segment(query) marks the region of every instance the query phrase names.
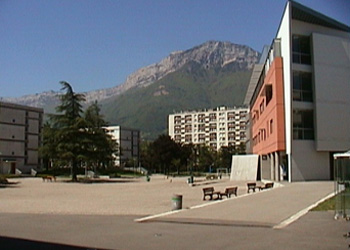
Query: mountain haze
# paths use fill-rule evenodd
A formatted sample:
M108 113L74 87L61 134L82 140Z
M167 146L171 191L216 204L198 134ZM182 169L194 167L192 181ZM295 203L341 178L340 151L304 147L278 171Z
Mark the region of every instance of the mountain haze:
M159 133L166 132L167 114L179 111L206 108L213 108L220 105L233 106L242 105L252 68L259 58L259 53L244 45L239 45L228 42L210 41L185 51L174 52L159 62L142 68L128 76L124 83L116 87L92 91L84 93L88 104L96 100L100 102L106 120L113 124L139 129L143 132L146 138L155 138ZM59 92L49 91L38 94L25 96L18 98L5 98L1 100L30 106L43 107L46 112L53 112L58 102L57 96Z

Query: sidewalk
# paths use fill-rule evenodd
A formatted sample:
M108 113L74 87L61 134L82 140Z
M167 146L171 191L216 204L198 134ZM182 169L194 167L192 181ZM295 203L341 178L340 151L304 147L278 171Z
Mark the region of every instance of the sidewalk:
M142 218L135 220L140 222L149 221L156 221L186 223L213 224L234 225L264 227L268 227L281 228L287 225L307 212L313 206L318 202L326 197L331 195L334 191L333 182L315 182L285 183L282 186L271 189L253 193L240 195L240 196L222 200L209 202L203 205L195 206L189 209Z

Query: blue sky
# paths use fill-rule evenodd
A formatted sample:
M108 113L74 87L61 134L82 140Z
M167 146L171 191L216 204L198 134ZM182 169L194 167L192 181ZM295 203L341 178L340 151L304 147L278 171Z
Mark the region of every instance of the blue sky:
M128 75L140 68L159 61L173 51L188 49L210 40L228 41L239 44L244 44L260 52L264 44L270 44L276 33L286 2L281 0L169 0L23 0L0 0L0 97L15 97L52 90L58 91L62 80L70 82L77 92L112 87L123 83ZM300 0L299 2L350 26L350 0Z

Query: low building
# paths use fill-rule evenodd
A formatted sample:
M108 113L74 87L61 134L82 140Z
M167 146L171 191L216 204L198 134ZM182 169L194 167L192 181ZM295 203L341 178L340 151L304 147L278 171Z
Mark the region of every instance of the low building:
M223 146L238 146L243 145L246 139L246 124L248 109L246 108L235 108L220 107L213 109L208 109L197 111L189 111L168 115L168 134L176 143L193 144L205 144L218 151Z
M126 128L119 126L106 126L107 133L111 135L113 140L117 141L118 147L118 155L115 156L116 160L114 165L124 167L128 161L132 161L136 168L139 164L140 150L139 152L140 145L140 131L134 129Z
M343 152L350 149L350 96L350 27L336 21L324 15L293 1L288 1L285 8L277 33L263 63L254 68L246 98L246 103L250 108L250 140L248 144L251 153L259 155L259 171L261 179L298 181L313 180L329 180L333 178L333 154L337 152Z
M41 134L43 115L43 109L14 104L10 103L0 102L0 173L5 174L14 174L19 171L23 173L30 173L32 169L37 169L40 165L38 150L41 144Z

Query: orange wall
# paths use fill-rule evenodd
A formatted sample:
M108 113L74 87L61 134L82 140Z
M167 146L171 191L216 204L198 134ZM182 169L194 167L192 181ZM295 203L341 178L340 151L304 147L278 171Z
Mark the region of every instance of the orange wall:
M251 109L252 125L252 136L253 154L267 154L272 152L285 150L285 128L284 111L283 88L283 71L282 58L276 57L271 65L266 75L263 85L257 98ZM265 91L266 85L272 85L272 98L266 106L266 98Z

